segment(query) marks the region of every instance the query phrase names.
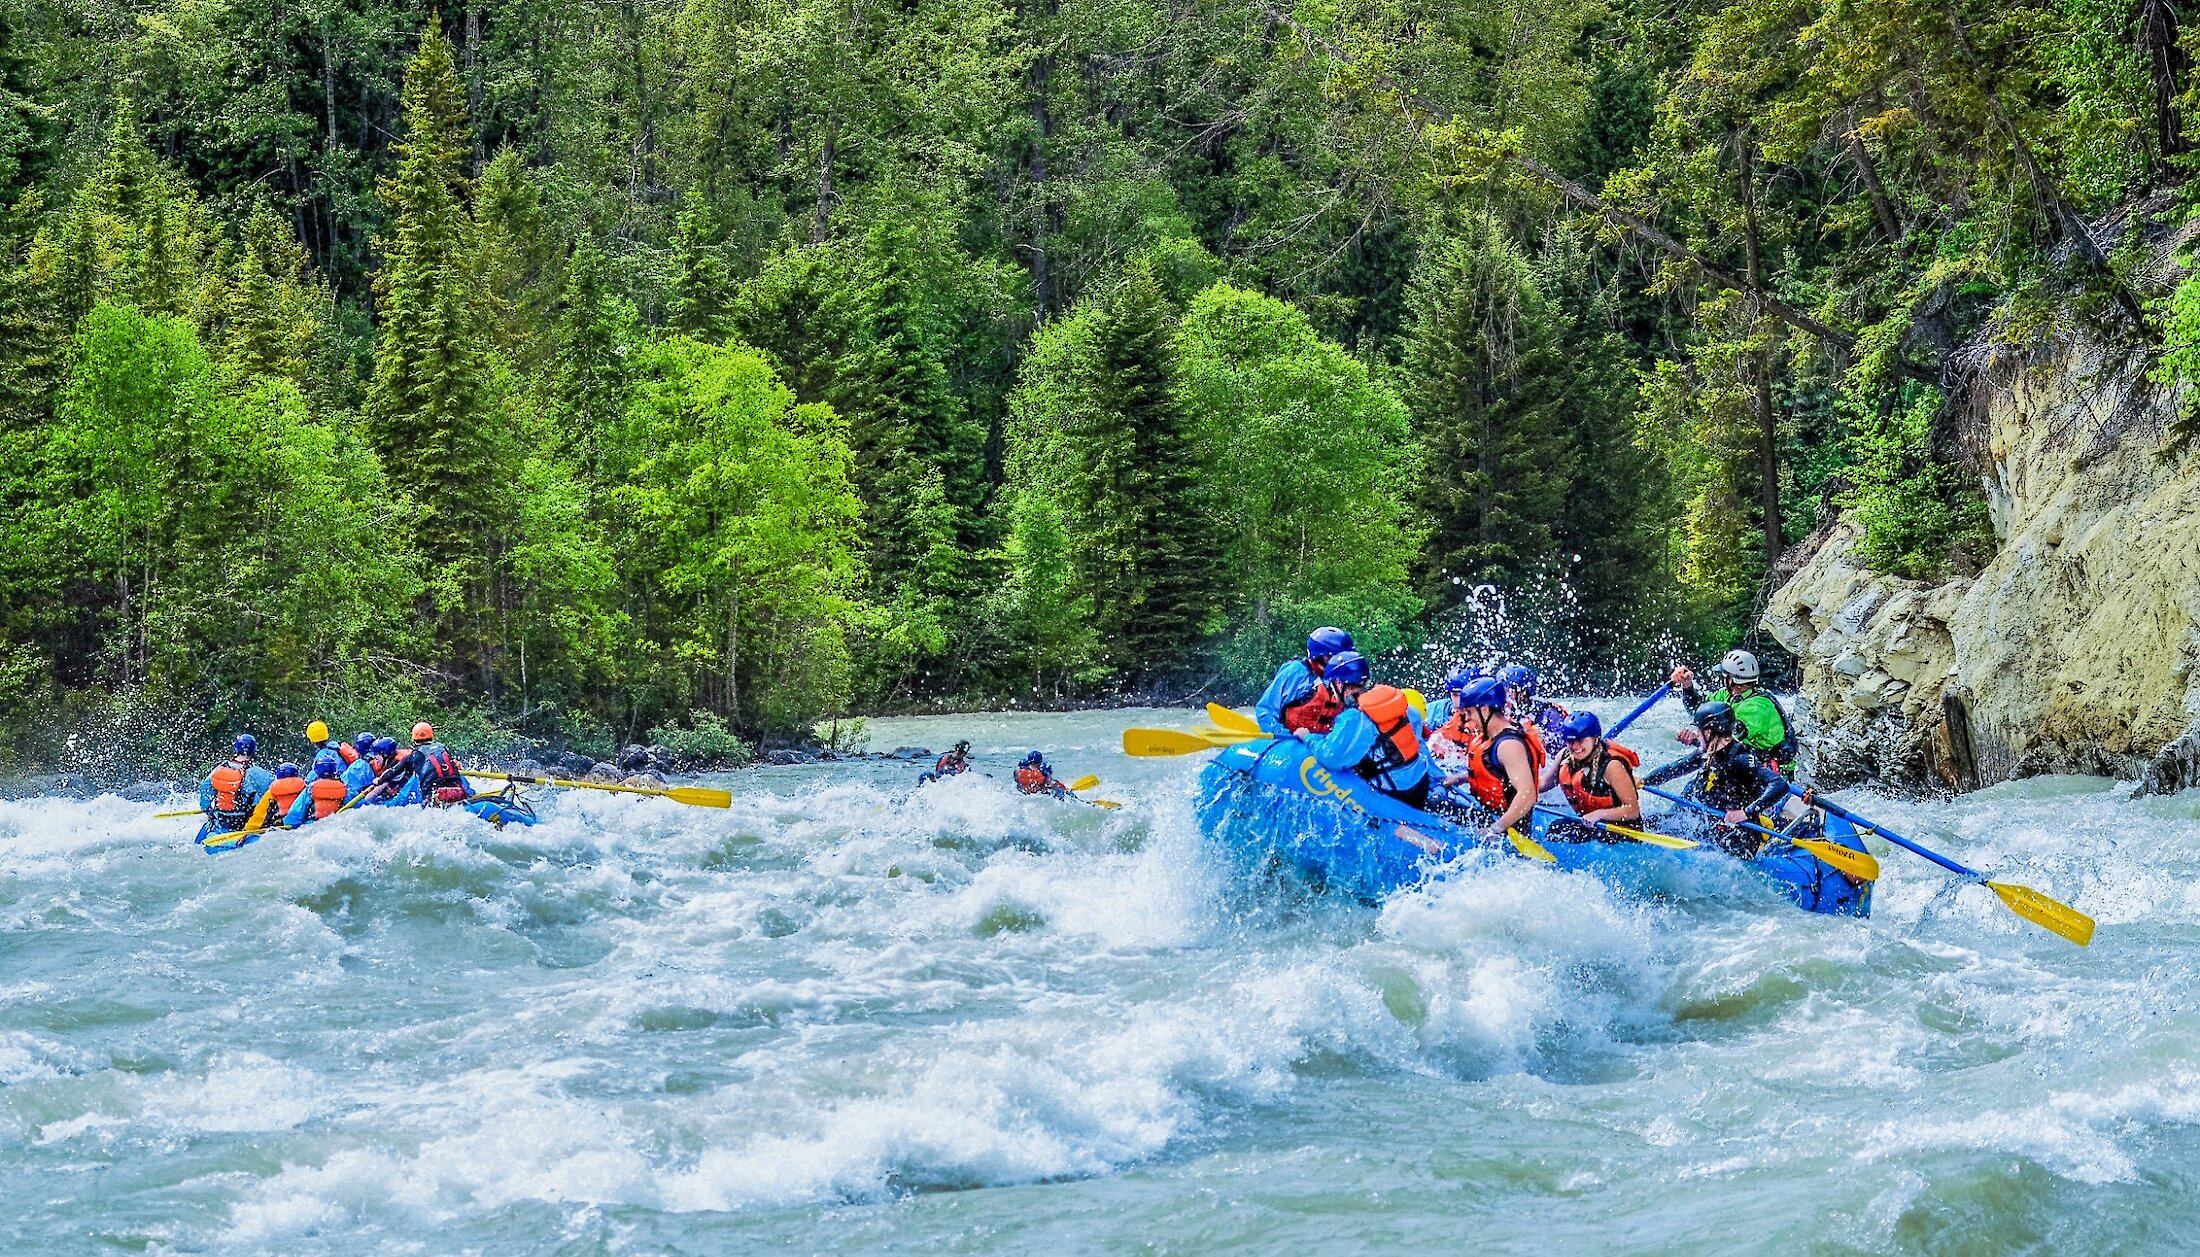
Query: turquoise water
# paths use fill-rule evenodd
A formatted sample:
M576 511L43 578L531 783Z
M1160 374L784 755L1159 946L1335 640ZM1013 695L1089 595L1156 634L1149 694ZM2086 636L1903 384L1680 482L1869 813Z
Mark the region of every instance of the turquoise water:
M2175 1253L2200 1248L2199 796L2135 801L2100 779L2034 780L1945 803L1850 802L1959 858L2069 900L2101 921L2093 948L2073 948L1889 847L1871 922L1806 917L1740 875L1622 887L1495 857L1375 908L1328 900L1209 851L1190 822L1196 760L1128 761L1118 730L1183 714L1124 712L875 722L874 746L973 739L994 774L1036 744L1069 776L1097 771L1120 812L1031 800L975 775L913 794L906 765L783 767L730 776L731 812L601 795L548 797L541 827L497 833L463 815L375 812L209 859L188 844L191 825L112 798L0 805L0 1252L1343 1253L1460 1250L1626 1253Z

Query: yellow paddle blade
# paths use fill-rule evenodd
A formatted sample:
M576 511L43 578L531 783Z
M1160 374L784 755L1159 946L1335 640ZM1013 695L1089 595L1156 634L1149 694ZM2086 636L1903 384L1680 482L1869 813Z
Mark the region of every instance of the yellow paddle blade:
M1523 856L1548 863L1556 863L1555 856L1543 846L1524 834L1517 826L1507 831L1506 835L1516 851Z
M1125 754L1135 757L1168 757L1200 753L1249 738L1233 738L1229 741L1220 741L1192 733L1174 730L1132 728L1124 730L1123 747Z
M1100 779L1095 775L1088 774L1071 783L1066 788L1073 792L1079 792L1093 788L1100 784Z
M1693 840L1629 828L1607 822L1598 822L1603 829L1643 843L1677 851L1697 848L1700 844Z
M1987 885L2013 913L2024 919L2040 926L2080 946L2089 946L2096 924L2092 918L2031 888L2006 882L1988 881Z
M1205 706L1208 717L1222 730L1256 736L1262 735L1262 730L1254 719L1219 704L1210 702Z
M677 787L662 791L633 789L637 793L660 794L677 802L693 806L726 809L731 808L732 798L730 791L720 789L697 787Z
M1829 841L1790 837L1789 841L1840 872L1863 881L1876 881L1880 875L1880 866L1876 857Z
M1120 802L1102 799L1085 800L1097 807L1108 810L1117 810L1123 806Z
M168 819L188 817L200 817L204 814L200 810L162 812L153 814L153 819Z
M1428 705L1424 696L1416 689L1408 687L1402 691L1408 702L1410 708L1425 720L1427 716Z

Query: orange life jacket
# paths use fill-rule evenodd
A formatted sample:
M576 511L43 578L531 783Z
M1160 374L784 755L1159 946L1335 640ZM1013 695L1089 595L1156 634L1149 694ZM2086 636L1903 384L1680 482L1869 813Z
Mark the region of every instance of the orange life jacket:
M1466 709L1455 708L1444 723L1429 732L1430 751L1442 759L1471 759L1479 749L1481 738L1479 731L1466 722Z
M1050 784L1050 775L1045 769L1035 766L1018 766L1014 775L1017 786L1022 793L1035 795L1047 792Z
M209 778L213 793L213 812L218 816L226 818L242 818L250 812L250 802L245 792L245 780L251 761L238 756L213 770Z
M1294 731L1303 729L1322 734L1331 732L1336 718L1344 708L1343 701L1329 685L1318 682L1313 693L1298 703L1285 707L1281 714L1285 728Z
M1358 775L1381 788L1389 784L1390 774L1413 763L1421 753L1421 741L1412 724L1409 703L1402 691L1389 685L1377 685L1362 693L1357 702L1358 709L1376 726L1378 735L1369 752L1354 769Z
M1558 773L1558 783L1577 813L1585 815L1593 811L1616 807L1620 802L1605 780L1609 760L1616 759L1626 764L1631 772L1641 766L1640 754L1624 746L1599 739L1599 748L1585 767L1568 757L1561 762Z
M347 766L357 762L360 757L360 753L352 743L335 742L333 747Z
M1530 782L1540 781L1546 758L1539 739L1525 736L1517 726L1492 736L1470 764L1470 791L1485 806L1499 812L1507 811L1515 797L1515 789L1505 774L1498 755L1499 749L1507 738L1519 741L1528 753Z
M349 790L340 778L318 778L310 786L311 799L310 810L313 820L325 819L341 809L349 794Z
M306 789L306 781L301 777L276 778L266 793L272 798L267 810L268 825L280 824L297 796Z

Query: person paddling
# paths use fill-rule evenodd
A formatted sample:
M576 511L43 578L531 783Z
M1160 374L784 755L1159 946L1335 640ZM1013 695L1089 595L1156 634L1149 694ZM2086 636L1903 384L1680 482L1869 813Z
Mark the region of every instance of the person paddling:
M1705 701L1730 705L1743 730L1741 739L1748 748L1775 770L1795 764L1799 749L1788 715L1777 700L1759 687L1761 669L1757 657L1749 651L1738 649L1728 652L1714 670L1726 681L1725 687L1705 697L1695 689L1695 674L1685 666L1675 668L1669 679L1692 715ZM1694 727L1682 730L1676 737L1685 744L1698 745L1701 738Z
M274 782L273 773L254 764L258 742L252 733L242 733L233 738L231 758L211 771L200 785L201 810L208 818L201 832L201 839L214 834L235 832L245 827L262 796Z
M1522 729L1535 731L1547 757L1556 755L1565 742L1561 727L1571 714L1564 707L1536 698L1540 678L1535 670L1525 665L1515 664L1502 668L1497 677L1506 687L1509 701L1508 714Z
M325 750L314 762L314 779L289 807L283 823L294 829L331 816L343 808L351 793L346 784L347 767L338 754Z
M305 737L312 749L315 760L322 751L329 751L339 755L343 763L348 764L357 758L358 753L354 746L333 738L329 727L324 721L314 720L307 726Z
M966 773L970 768L971 743L965 739L956 742L950 752L938 758L933 770L919 776L919 784L926 784Z
M1350 771L1381 792L1417 808L1425 806L1432 784L1427 758L1423 753L1424 725L1402 691L1390 685L1371 685L1371 664L1357 652L1341 652L1329 661L1324 684L1334 688L1345 705L1327 733L1317 732L1305 737L1310 751L1322 766L1334 773Z
M386 763L374 755L378 739L373 732L360 731L353 742L355 754L352 760L343 770L342 779L350 795L358 795L369 787Z
M1285 662L1255 705L1255 719L1263 731L1273 736L1287 736L1303 730L1327 732L1343 704L1324 683L1326 668L1335 656L1354 649L1353 637L1343 629L1327 626L1315 629L1307 638L1305 659Z
M1507 687L1497 679L1483 679L1468 686L1459 700L1481 745L1467 770L1445 778L1445 786L1467 784L1475 800L1498 815L1498 820L1485 831L1485 837L1500 837L1525 821L1534 807L1546 754L1539 738L1529 737L1508 713L1509 696Z
M1026 755L1016 768L1014 778L1020 792L1027 795L1046 795L1060 799L1071 798L1068 787L1058 780L1041 751L1033 750Z
M1637 752L1606 739L1598 715L1587 711L1572 715L1561 728L1565 752L1549 762L1539 782L1543 790L1558 785L1582 822L1636 825L1641 821L1640 799L1634 773L1641 763ZM1595 840L1603 835L1574 821L1559 821L1554 829L1553 837L1565 841Z
M1430 751L1439 763L1449 767L1469 762L1479 746L1479 739L1467 721L1466 710L1459 700L1467 687L1488 675L1482 668L1461 664L1447 676L1445 684L1447 695L1431 705L1426 718Z
M1721 812L1726 825L1718 828L1712 839L1732 854L1754 856L1762 842L1754 832L1733 827L1758 817L1769 818L1772 828L1791 790L1782 773L1760 761L1741 740L1743 728L1729 703L1711 700L1695 711L1695 728L1699 735L1700 749L1644 775L1643 784L1657 786L1701 770L1701 775L1681 792Z

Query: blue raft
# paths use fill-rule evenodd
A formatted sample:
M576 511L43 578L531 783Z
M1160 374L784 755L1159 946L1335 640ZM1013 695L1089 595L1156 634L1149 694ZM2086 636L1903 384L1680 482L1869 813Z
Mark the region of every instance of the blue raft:
M461 805L464 810L500 829L508 825L534 826L539 819L529 804L514 793L508 792L477 797ZM287 830L287 826L275 825L251 835L236 843L206 847L207 840L235 831L215 829L209 820L203 824L195 840L208 854L219 854L252 845L267 833ZM402 795L367 806L418 806L418 792L415 787L409 800Z
M1311 881L1371 902L1424 881L1445 863L1482 845L1476 832L1388 797L1354 776L1332 774L1311 757L1297 739L1262 739L1222 748L1202 771L1198 812L1202 829L1210 838L1236 850L1286 861ZM1859 886L1806 851L1775 842L1754 858L1740 859L1708 846L1676 853L1633 843L1555 841L1550 836L1553 817L1539 810L1532 819L1532 836L1550 850L1561 868L1587 870L1610 876L1714 863L1728 869L1739 863L1763 875L1806 912L1868 916L1871 885ZM1849 822L1828 814L1823 838L1861 852L1866 848Z

